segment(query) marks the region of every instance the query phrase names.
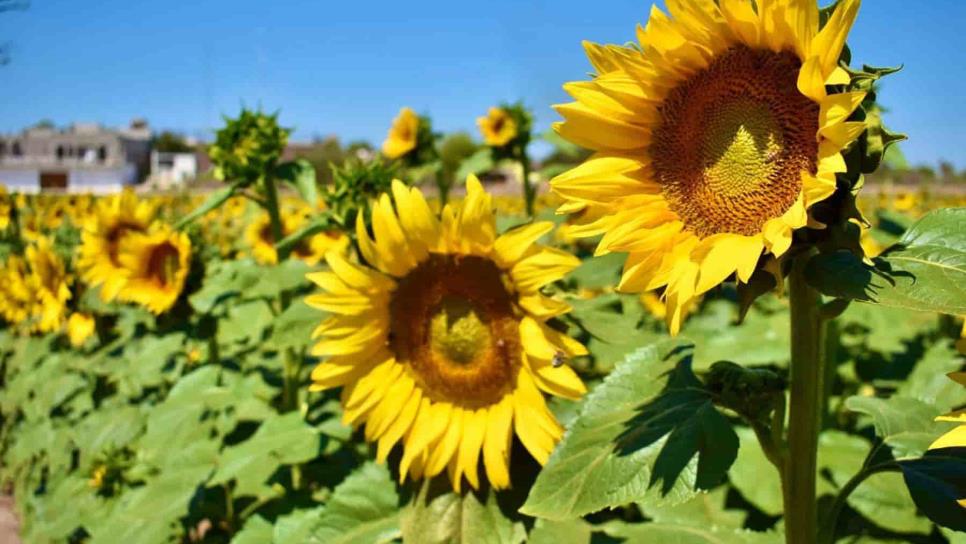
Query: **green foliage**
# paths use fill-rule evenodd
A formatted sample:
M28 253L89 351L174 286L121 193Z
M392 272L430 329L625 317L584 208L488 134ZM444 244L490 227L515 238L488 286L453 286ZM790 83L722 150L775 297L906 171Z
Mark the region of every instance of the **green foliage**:
M160 152L181 153L190 153L195 150L190 145L189 146L182 135L169 131L163 131L155 136L152 143L153 150Z
M738 440L727 420L714 408L710 396L691 372L689 347L672 343L638 350L619 364L587 398L571 428L538 477L522 510L526 514L559 520L637 501L646 503L680 503L692 498L698 488L709 489L721 480L737 454Z
M828 253L817 256L810 261L807 273L812 286L828 296L874 303L912 310L937 312L958 315L966 315L966 231L961 226L966 223L966 208L953 208L935 211L925 216L905 233L894 246L874 260L874 266L869 266L852 254L845 252Z

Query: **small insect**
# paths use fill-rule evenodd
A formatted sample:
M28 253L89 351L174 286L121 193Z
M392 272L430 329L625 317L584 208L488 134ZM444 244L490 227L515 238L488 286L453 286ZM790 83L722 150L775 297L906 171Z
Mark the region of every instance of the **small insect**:
M563 352L558 350L554 354L551 362L553 367L556 368L561 367L566 361L566 356Z

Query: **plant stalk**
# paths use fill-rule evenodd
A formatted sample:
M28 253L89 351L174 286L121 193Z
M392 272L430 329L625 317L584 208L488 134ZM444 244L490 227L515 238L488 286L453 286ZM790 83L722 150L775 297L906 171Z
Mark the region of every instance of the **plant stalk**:
M825 391L824 328L821 313L821 295L807 284L803 270L811 253L803 253L795 258L789 278L789 289L791 321L791 351L788 438L788 451L782 476L786 539L787 544L815 544L817 535L817 518L816 485L818 439L822 424Z
M534 216L534 210L536 195L536 187L531 183L530 178L531 166L530 161L525 148L520 150L520 162L522 170L522 182L527 216L531 218Z
M265 207L270 219L270 225L272 232L273 240L276 242L281 241L283 237L283 231L282 222L277 190L274 179L269 175L262 177L262 183L265 194ZM289 254L289 249L285 247L277 248L278 262L286 260Z

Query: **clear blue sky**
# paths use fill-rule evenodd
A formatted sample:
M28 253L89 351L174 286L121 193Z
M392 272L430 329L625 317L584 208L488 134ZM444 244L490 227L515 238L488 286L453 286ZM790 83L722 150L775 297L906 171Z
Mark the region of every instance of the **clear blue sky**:
M645 21L651 2L644 0L577 1L569 0L410 1L303 0L282 2L215 0L149 2L142 0L34 0L28 11L0 14L0 42L12 42L13 63L0 69L0 132L14 131L47 117L59 124L85 120L121 126L134 116L144 116L156 127L203 135L216 125L220 113L235 113L242 103L281 110L284 123L297 128L296 140L335 133L344 140L367 139L379 144L399 107L406 105L431 114L439 130L475 130L474 119L495 102L521 98L535 110L540 130L557 118L549 105L566 100L560 84L583 77L590 70L580 47L581 39L621 43L633 39L635 23ZM880 98L892 111L886 121L911 136L904 149L911 162L935 164L942 158L966 169L966 0L866 0L850 41L854 61L878 65L906 64L903 72L887 80Z

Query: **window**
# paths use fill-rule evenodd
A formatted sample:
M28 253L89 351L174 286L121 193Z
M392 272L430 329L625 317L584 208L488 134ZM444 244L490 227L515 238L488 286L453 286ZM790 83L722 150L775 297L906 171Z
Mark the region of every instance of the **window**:
M63 160L63 159L65 155L65 149L63 145L58 145L56 149L56 156L58 161Z
M3 157L6 153L6 142L2 141L0 141L0 157Z
M18 157L22 156L22 150L19 142L18 141L14 141L12 145L11 152L12 156Z
M98 162L99 162L103 163L107 161L107 150L106 146L102 145L98 148Z

